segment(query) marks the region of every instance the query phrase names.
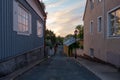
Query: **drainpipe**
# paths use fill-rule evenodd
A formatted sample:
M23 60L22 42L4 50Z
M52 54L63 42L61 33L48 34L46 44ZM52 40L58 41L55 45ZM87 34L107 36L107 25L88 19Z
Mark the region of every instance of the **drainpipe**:
M104 49L105 55L105 62L107 62L107 57L106 44L106 38L108 34L107 31L107 27L106 23L108 22L104 22L107 21L104 19L107 19L106 16L105 7L106 3L105 5L105 0L103 0L103 18L104 20L103 23L104 27L103 25L104 31L104 47L105 51ZM105 27L105 25L106 25L106 26Z
M104 22L103 20L104 30L104 41L106 36L105 29L105 0L103 0L103 16Z

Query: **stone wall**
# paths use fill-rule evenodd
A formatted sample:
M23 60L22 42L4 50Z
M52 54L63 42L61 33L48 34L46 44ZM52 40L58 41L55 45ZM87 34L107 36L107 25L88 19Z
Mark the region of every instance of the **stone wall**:
M30 64L34 63L34 62L39 60L43 58L44 58L44 49L42 48L37 48L39 49L35 49L26 53L23 54L15 57L7 60L5 61L0 62L0 77L2 77L11 73L14 72L14 71L19 69Z

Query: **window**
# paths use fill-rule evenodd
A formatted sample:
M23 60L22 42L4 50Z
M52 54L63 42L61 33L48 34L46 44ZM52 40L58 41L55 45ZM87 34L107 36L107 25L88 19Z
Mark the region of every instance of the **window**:
M13 14L14 20L13 22L14 26L14 31L17 31L17 34L22 35L30 35L31 33L31 15L27 9L24 9L26 8L21 5L21 4L14 0L14 10Z
M90 24L90 33L93 33L93 21L91 21Z
M94 0L90 0L90 8L93 9L94 7Z
M120 8L114 10L107 15L109 15L108 19L109 17L109 36L117 36L115 37L120 36Z
M90 57L94 58L94 49L92 48L90 48Z
M29 24L28 26L29 22L29 14L23 7L19 5L18 10L18 31L21 33L29 33Z
M98 17L98 32L101 32L102 30L102 17Z
M98 0L98 2L101 2L103 0Z
M38 37L43 37L43 27L39 20L37 22L37 33Z

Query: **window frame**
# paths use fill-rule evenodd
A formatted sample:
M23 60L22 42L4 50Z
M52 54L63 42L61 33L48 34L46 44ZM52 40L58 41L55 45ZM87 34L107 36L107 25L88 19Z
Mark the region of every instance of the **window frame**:
M93 27L94 29L94 23L92 19L90 22L90 33L93 34L93 29L94 31Z
M102 0L98 0L98 4L100 2L102 2Z
M92 10L94 7L94 3L95 1L94 0L90 0L90 9Z
M111 13L118 10L119 8L120 10L120 5L112 9L107 12L107 37L110 38L120 38L120 34L118 35L113 35L109 34L111 33L110 29L111 25L109 24L111 24L110 19L111 21L110 14Z
M18 35L23 35L30 36L28 35L32 34L32 29L31 31L32 26L30 25L32 25L32 21L31 14L22 4L17 1L13 0L13 30L17 32ZM20 19L17 17L20 17L19 9L25 10L23 12L25 11L26 13L24 14L28 13L28 31L24 32L23 30L23 32L19 30L19 24L20 24L18 19ZM21 25L22 24L25 26L27 25L24 25L21 21ZM25 21L24 23L26 24ZM24 28L25 28L25 27L24 27Z
M100 34L102 32L103 22L102 16L100 16L98 17L97 18L97 30ZM100 22L100 18L101 18L101 26L100 24L99 20Z
M94 58L95 56L95 52L94 48L89 48L89 54L91 58Z

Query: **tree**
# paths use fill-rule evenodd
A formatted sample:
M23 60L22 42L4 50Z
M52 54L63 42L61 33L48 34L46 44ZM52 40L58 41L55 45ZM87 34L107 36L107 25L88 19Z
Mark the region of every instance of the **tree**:
M63 44L64 37L58 36L56 39L57 43Z
M56 44L56 36L54 32L50 30L49 31L47 28L46 33L45 39L46 43L47 46L52 46Z
M80 32L78 34L78 38L82 39L83 41L84 35L84 26L82 25L78 25L77 27L76 25L76 29Z

